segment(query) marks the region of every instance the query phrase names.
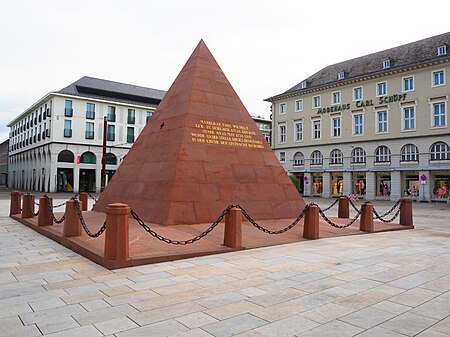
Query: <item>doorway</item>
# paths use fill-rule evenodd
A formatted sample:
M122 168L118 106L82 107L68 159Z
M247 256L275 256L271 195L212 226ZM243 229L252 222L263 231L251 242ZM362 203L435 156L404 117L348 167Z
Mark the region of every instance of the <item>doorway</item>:
M79 192L96 192L96 170L94 169L80 169Z

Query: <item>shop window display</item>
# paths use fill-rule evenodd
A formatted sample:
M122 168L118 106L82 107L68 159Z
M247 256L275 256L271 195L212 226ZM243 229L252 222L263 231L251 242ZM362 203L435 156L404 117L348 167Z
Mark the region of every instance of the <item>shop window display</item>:
M323 178L321 175L313 175L312 194L315 195L320 195L322 194Z
M442 199L449 198L449 190L450 176L445 175L441 175L439 176L435 176L434 179L433 198L438 199Z
M384 172L377 172L376 177L377 188L376 192L376 196L381 197L386 197L390 196L391 192L391 178L390 173Z
M338 173L336 174L332 174L331 193L331 194L335 196L343 194L344 188L344 183L342 173Z

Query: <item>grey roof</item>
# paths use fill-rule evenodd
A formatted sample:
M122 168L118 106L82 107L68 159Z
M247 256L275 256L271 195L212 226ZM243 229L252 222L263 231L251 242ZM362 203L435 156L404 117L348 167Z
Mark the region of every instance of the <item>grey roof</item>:
M165 95L166 91L133 85L117 82L85 76L80 79L55 93L79 96L89 98L101 99L109 101L142 105L152 107L156 107Z
M428 38L389 49L349 60L328 66L319 71L283 93L265 100L271 101L275 98L288 94L299 93L315 88L348 80L382 73L424 63L442 58L449 58L450 50L447 50L447 55L437 56L437 48L444 45L450 45L450 33L443 34ZM389 59L391 64L390 69L382 69L383 61ZM337 75L339 71L344 71L345 76L344 80L338 80ZM302 83L306 81L307 87L302 89Z

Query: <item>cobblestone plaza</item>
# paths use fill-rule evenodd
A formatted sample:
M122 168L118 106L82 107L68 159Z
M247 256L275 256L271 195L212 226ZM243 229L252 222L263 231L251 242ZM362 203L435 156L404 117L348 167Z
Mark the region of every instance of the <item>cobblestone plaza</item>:
M9 193L1 191L0 241L0 336L225 336L450 336L450 231L448 227L450 219L450 209L447 205L414 203L414 230L331 238L123 269L109 271L38 234L8 217ZM389 209L392 202L376 201L375 206L383 211ZM67 200L67 196L57 195L54 203ZM320 206L327 206L330 200L319 200Z

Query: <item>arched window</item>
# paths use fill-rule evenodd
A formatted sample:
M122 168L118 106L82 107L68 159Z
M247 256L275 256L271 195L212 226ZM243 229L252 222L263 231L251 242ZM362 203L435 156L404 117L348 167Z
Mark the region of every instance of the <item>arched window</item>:
M343 162L343 155L342 151L338 149L334 149L330 154L330 164L342 164Z
M67 150L62 150L58 155L57 161L60 162L64 162L73 163L74 161L74 155L71 151Z
M294 166L303 166L304 164L304 155L300 152L296 152L294 155L293 159L294 161Z
M112 152L106 154L106 164L109 165L116 165L117 163L117 158Z
M80 159L80 163L95 164L96 162L96 157L94 153L87 151L82 154Z
M366 161L366 154L364 150L360 147L356 147L352 152L351 159L352 157L352 163L365 163Z
M419 152L417 146L416 146L413 144L407 144L403 146L401 150L401 159L402 163L404 160L405 162L412 161L418 161L419 159Z
M449 160L450 158L450 149L448 145L446 143L442 142L438 142L433 144L430 151L431 153L431 160Z
M391 152L389 148L385 146L379 146L375 151L375 162L379 163L384 162L390 162L391 160Z
M316 150L311 155L311 165L322 165L323 163L323 157L320 151Z

